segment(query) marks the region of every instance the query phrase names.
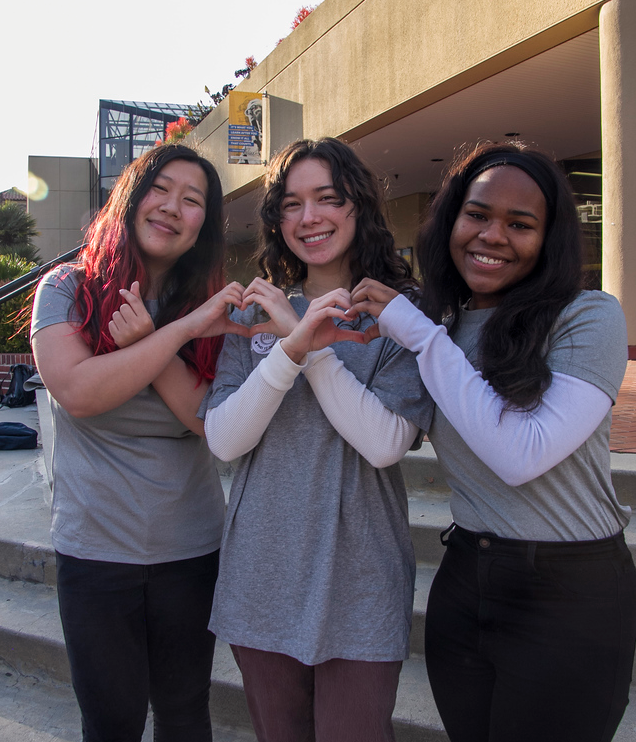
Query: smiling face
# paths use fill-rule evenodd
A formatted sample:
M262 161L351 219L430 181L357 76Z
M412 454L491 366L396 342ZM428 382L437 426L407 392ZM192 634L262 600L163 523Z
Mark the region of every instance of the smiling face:
M346 199L343 204L334 188L331 170L323 161L315 158L304 158L290 167L285 184L285 191L280 210L280 229L286 244L296 257L307 265L308 272L338 272L343 276L350 276L348 253L356 232L356 219L352 202Z
M149 190L140 203L134 221L135 237L142 253L145 265L152 279L159 277L171 268L177 260L195 244L206 215L206 203L208 186L206 174L198 164L184 160L175 159L166 164L155 177Z
M498 166L486 170L470 184L452 230L450 241L450 253L456 268L472 292L471 309L479 309L497 306L508 291L532 272L537 263L545 237L547 214L546 202L542 192L533 179L522 170L513 166Z

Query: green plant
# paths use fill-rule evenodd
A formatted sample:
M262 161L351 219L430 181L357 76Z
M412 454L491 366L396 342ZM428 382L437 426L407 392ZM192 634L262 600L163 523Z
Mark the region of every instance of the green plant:
M33 238L39 234L36 228L36 223L33 217L29 214L19 205L10 202L0 205L0 255L14 255L30 261L39 261L39 254L37 248L33 242Z
M0 352L7 353L30 353L29 332L30 315L32 302L32 293L26 291L25 293L0 305ZM0 254L0 286L23 275L38 265L37 264L11 254L7 255Z

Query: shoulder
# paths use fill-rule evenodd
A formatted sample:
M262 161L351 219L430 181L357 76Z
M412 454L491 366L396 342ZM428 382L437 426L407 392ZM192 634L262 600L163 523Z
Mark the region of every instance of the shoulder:
M566 321L569 319L583 314L594 313L599 319L603 318L624 321L624 317L622 309L616 297L603 291L593 290L583 290L563 309L559 316L559 321Z
M574 376L593 383L615 399L624 375L627 361L627 332L625 319L621 306L616 298L602 291L581 291L574 300L563 309L553 326L548 343L548 363L551 370Z
M71 316L75 301L76 290L81 281L83 273L77 268L69 265L61 265L52 270L43 277L38 285L34 299L31 330L32 334L49 325L65 322L77 318Z
M552 342L565 335L573 333L588 333L598 338L606 333L610 333L610 340L621 343L627 344L626 324L624 314L618 300L613 296L602 291L581 291L570 304L565 307L558 316L550 334Z
M49 286L55 288L61 288L71 287L74 289L78 286L82 279L83 273L78 267L68 264L60 264L44 275L39 284L39 288Z

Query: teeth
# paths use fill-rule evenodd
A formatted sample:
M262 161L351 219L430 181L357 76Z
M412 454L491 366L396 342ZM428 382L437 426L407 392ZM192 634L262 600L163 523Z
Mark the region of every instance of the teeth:
M307 244L308 244L319 241L325 239L329 237L331 233L327 232L322 234L310 237L304 238L302 238L302 241Z
M477 254L473 254L473 258L479 262L489 265L497 265L505 263L507 261L500 259L496 259L487 257L483 255Z

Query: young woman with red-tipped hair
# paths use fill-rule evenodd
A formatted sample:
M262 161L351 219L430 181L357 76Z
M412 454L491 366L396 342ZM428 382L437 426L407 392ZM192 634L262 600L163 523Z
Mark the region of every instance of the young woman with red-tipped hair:
M38 369L51 396L54 421L52 539L56 549L60 609L74 684L82 714L84 741L141 740L150 700L154 713L154 739L164 742L208 742L212 740L208 704L214 637L207 629L217 571L224 510L223 492L196 412L214 372L223 332L248 332L227 319L227 304L240 303L243 288L236 284L223 287L223 234L222 193L218 176L212 165L186 146L162 144L135 161L124 171L108 202L92 226L78 265L63 265L47 275L36 290L31 336Z

